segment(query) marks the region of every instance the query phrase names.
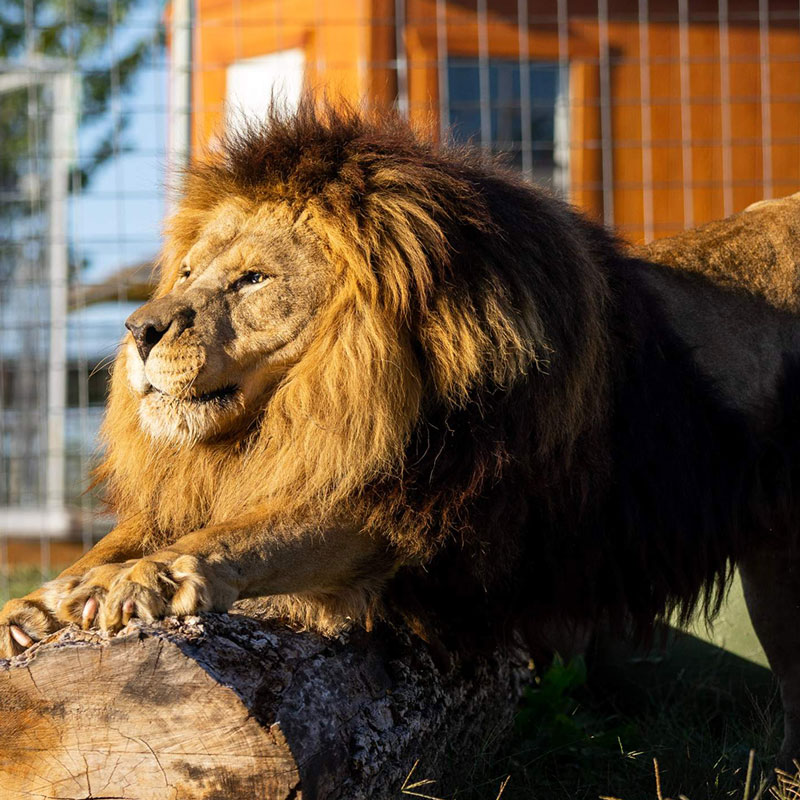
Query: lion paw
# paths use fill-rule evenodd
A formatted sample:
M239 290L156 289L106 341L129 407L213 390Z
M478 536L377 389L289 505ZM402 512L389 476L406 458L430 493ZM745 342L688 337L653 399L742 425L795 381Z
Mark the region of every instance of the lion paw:
M214 577L208 566L195 556L166 553L157 553L133 562L114 577L106 595L100 604L99 624L104 630L117 631L126 625L134 616L148 622L168 616L185 616L211 610L225 610L236 598L236 592L228 584Z
M61 625L48 611L44 605L39 602L23 598L9 600L0 612L0 658L10 658L22 652L33 644L58 629Z
M51 589L49 583L45 588L48 592L48 606L53 609L56 616L61 622L78 624L85 630L90 628L96 620L102 603L114 578L133 561L122 563L101 564L89 570L80 578L73 578L69 584L64 583ZM50 583L59 584L64 578Z

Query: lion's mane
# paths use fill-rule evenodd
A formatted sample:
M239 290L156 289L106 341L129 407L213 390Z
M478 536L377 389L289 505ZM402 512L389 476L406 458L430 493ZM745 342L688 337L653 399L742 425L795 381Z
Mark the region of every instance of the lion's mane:
M637 267L602 229L584 220L564 203L468 150L425 143L398 119L318 107L308 100L288 119L273 113L267 123L227 136L218 153L188 169L180 206L168 223L159 293L169 290L183 256L221 200L281 205L306 218L336 269L337 279L317 319L314 341L271 394L256 425L238 440L179 447L154 442L137 427L134 401L117 364L104 431L106 458L99 475L108 485L110 503L122 520L139 519L154 548L194 529L235 518L245 508L269 519L324 519L352 514L393 547L399 564L396 597L414 595L418 604L441 596L537 618L558 609L570 615L619 613L645 622L677 605L685 611L720 587L740 550L742 520L732 518L730 498L752 480L750 438L742 419L721 405L637 277Z

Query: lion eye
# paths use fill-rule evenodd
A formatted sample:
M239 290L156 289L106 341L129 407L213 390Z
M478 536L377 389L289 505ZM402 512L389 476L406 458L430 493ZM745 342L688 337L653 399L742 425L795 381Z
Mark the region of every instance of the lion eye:
M255 285L264 283L272 277L266 273L255 271L244 273L235 283L235 287L240 288L251 285Z
M178 278L176 283L181 283L186 281L190 274L191 270L187 265L183 265L180 270Z

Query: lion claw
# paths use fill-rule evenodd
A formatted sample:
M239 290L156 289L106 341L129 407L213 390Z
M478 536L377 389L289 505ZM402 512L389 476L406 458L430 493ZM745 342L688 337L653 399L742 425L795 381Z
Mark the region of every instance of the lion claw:
M93 595L87 599L84 605L81 617L81 626L83 630L88 630L93 623L99 609L99 603L97 597Z
M25 598L12 599L7 602L0 613L0 658L11 658L52 633L60 627L58 622L41 603L40 598L33 597L29 599Z
M131 598L129 598L124 601L122 608L122 625L123 627L128 624L134 613L135 609L135 601Z
M22 647L26 649L32 645L36 641L32 638L19 627L13 624L9 626L10 628L10 633L13 639Z

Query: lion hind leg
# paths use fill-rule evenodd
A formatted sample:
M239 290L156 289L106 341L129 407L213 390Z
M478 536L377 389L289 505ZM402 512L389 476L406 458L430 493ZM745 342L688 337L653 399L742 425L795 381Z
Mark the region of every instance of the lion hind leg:
M740 565L746 602L752 623L779 684L784 714L784 739L778 759L779 765L794 772L793 760L800 760L800 618L800 555L789 556L785 551L767 550L754 552Z

